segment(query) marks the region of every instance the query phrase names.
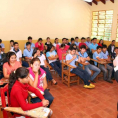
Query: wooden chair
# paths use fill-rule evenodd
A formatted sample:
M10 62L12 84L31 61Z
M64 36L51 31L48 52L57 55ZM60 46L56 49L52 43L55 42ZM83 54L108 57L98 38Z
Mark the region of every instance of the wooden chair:
M70 65L65 63L63 59L64 56L66 56L67 54L64 54L62 55L62 82L65 83L67 86L70 87L70 84L72 84L72 83L77 83L79 85L79 79L81 78L79 76L76 76L77 75L70 72L71 69L73 69L74 67ZM77 79L76 80L73 80L71 79L71 77L77 77ZM67 81L64 79L64 75L66 75L68 79L67 79ZM65 66L67 66L68 67L68 69L64 69ZM71 80L72 80L72 81Z

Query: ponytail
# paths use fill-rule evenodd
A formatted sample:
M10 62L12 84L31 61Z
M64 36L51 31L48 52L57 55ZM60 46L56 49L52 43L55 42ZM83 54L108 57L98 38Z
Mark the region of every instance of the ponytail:
M12 71L9 77L9 86L8 84L9 93L9 95L14 84L18 79L18 78L23 79L27 77L29 73L29 70L28 69L24 67L22 67L18 68L16 71Z

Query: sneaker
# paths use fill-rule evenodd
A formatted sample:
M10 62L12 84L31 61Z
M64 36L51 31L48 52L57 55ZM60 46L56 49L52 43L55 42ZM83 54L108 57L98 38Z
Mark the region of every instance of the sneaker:
M106 80L107 82L112 83L114 82L111 80Z
M95 87L88 85L84 85L84 88L88 88L91 89Z
M90 82L90 86L95 87L95 85L91 83Z

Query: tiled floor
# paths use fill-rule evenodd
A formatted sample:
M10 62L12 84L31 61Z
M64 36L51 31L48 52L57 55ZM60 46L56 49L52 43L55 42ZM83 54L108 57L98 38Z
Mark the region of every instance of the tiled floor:
M97 81L95 89L85 89L83 88L83 84L77 85L73 85L69 88L61 82L61 78L60 78L55 75L53 77L58 81L58 85L49 85L50 91L54 97L55 98L51 106L52 111L53 109L53 116L52 114L51 118L116 118L117 116L117 110L118 92L118 84L115 80L113 84L108 83L102 80L102 79ZM1 114L1 110L0 113L0 118L2 118Z

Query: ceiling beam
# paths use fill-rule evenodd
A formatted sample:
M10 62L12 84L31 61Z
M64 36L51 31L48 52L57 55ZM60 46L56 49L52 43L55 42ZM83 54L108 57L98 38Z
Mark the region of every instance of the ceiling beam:
M114 0L109 0L113 3L114 3Z
M92 6L92 2L87 2L88 4Z
M99 0L104 4L106 4L106 0Z
M95 0L93 0L93 3L97 5L99 3Z

